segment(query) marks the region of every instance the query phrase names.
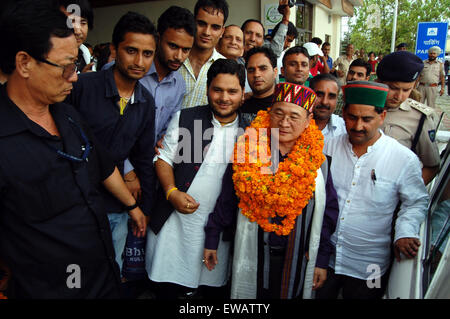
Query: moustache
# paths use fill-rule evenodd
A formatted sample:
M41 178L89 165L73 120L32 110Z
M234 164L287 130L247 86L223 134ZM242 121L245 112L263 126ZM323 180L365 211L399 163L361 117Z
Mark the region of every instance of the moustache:
M358 131L353 129L349 130L353 133L362 134L366 134L366 131L364 130Z
M330 110L330 107L325 105L318 105L314 107L316 108L314 109L319 109Z
M130 67L132 66L128 67L129 70L140 71L144 72L146 70L144 68L134 67Z

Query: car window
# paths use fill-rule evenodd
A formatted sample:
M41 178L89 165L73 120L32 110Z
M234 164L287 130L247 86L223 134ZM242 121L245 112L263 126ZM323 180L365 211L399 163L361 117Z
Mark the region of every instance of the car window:
M444 253L450 236L449 231L450 233L450 147L448 143L441 155L441 162L440 171L436 177L430 196L431 201L429 206L429 210L427 226L428 230L428 239L426 245L426 251L428 252L425 264L425 278L427 278L424 283L426 288L432 280L438 266L441 261L443 261L442 257Z
M444 189L441 195L437 200L437 204L434 209L431 213L431 256L431 276L433 275L440 261L446 247L449 238L450 222L450 184L449 179L447 174L447 179L444 183Z

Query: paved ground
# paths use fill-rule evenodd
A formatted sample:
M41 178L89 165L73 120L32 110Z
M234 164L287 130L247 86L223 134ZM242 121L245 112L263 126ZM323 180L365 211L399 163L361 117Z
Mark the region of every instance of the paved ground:
M438 96L436 103L437 108L436 110L439 116L440 116L444 113L442 120L437 133L437 141L440 152L445 149L446 145L450 138L450 97L447 93L448 91L446 86L445 91L443 96Z
M450 131L450 96L446 94L448 91L446 86L445 91L443 96L438 96L438 97L436 101L436 105L438 106L437 111L439 115L443 112L445 113L441 127L442 130Z

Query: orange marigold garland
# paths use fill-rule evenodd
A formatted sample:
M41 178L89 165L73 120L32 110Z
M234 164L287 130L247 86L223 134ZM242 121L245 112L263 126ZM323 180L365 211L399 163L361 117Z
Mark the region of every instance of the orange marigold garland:
M323 136L313 120L298 139L296 143L286 159L280 163L275 174L261 174L262 169L268 170L271 165L270 144L269 128L270 118L268 111L259 111L255 119L246 131L250 135L249 130L254 129L258 132L256 139L249 141L245 134L238 139L234 150L233 179L237 195L240 200L239 206L243 215L253 222L255 221L267 232L274 232L278 235L288 235L294 227L295 221L312 197L315 189L315 179L317 175L317 171L325 159L323 152ZM276 216L285 217L280 225L270 222L270 219ZM245 161L238 157L245 148ZM260 148L267 148L267 152L260 152ZM256 146L252 145L256 142Z

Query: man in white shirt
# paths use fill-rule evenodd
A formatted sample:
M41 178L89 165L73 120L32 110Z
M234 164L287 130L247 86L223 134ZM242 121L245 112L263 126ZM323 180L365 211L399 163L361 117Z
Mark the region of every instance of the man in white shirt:
M313 110L315 123L322 132L324 136L325 141L335 136L341 135L346 133L346 130L344 120L339 116L333 113L335 110L338 96L340 88L336 77L328 73L323 74L319 74L310 81L310 88L314 90L317 96L317 103Z
M415 154L392 138L385 135L380 129L386 115L384 105L389 88L385 85L373 82L355 81L343 87L345 99L344 116L347 133L325 141L324 153L332 157L331 171L338 197L340 211L336 230L331 239L335 248L334 256L331 257L326 284L317 293L317 298L328 299L335 299L342 287L344 299L376 299L382 297L387 282L391 258L391 235L394 212L400 200L401 204L395 221L394 252L398 261L401 253L407 258L415 258L420 245L419 236L420 225L424 219L429 198L422 177L420 162Z

